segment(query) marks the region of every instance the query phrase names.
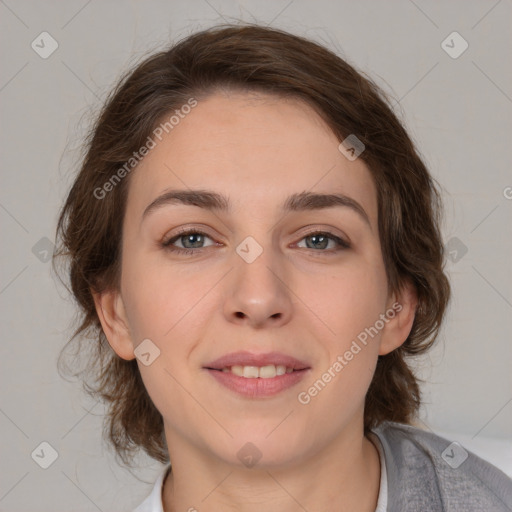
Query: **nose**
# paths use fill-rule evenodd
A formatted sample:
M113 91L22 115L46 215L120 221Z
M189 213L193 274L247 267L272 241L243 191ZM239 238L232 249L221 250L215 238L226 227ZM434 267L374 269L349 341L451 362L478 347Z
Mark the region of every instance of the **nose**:
M293 287L284 265L279 264L278 259L270 248L266 248L255 260L249 263L237 254L234 255L234 268L228 279L224 309L224 313L228 321L242 325L245 324L254 328L275 327L283 325L290 321L293 306L292 297L292 291Z

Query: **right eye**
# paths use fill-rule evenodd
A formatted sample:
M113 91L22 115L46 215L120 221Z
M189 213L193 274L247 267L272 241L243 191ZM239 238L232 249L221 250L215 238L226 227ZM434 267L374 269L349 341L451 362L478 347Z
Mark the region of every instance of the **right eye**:
M169 251L184 254L193 254L205 248L205 246L196 246L203 243L205 238L212 240L206 233L193 229L188 229L181 232L167 240L162 242L162 246ZM178 241L182 242L182 247L180 247L173 245ZM189 244L193 247L188 247ZM209 245L216 245L214 243Z

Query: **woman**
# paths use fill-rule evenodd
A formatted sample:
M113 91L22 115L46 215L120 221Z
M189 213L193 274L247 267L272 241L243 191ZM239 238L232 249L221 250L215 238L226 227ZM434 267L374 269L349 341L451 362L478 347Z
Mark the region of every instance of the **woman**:
M450 287L443 269L439 195L435 184L404 129L375 85L343 60L317 44L281 31L257 26L227 26L196 33L167 50L152 56L123 78L107 102L91 134L87 154L62 211L58 227L62 254L68 258L71 287L84 315L76 337L87 332L98 340L90 367L96 382L88 388L109 403L108 436L125 464L139 447L166 466L150 495L136 511L398 511L512 510L512 481L499 470L457 445L412 426L420 404L419 383L407 363L407 356L425 353L434 343L449 301Z

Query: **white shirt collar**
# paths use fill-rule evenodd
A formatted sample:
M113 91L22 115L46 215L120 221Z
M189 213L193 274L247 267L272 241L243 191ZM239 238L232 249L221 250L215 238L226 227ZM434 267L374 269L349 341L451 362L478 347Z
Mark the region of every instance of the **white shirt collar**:
M381 471L379 492L377 506L374 512L387 512L388 494L388 488L386 465L384 452L380 441L377 435L372 432L370 432L369 436L374 443L378 450L379 454Z
M164 482L167 475L171 468L171 465L167 465L164 469L160 474L154 485L150 495L132 512L164 512L163 505L163 500L162 495Z

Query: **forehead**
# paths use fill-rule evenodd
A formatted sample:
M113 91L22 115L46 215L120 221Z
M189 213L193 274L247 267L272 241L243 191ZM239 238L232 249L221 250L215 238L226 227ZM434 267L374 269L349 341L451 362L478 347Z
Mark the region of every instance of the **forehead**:
M173 126L168 133L163 133L162 140L154 139L156 145L144 158L131 176L126 214L140 216L149 203L168 189L208 189L226 195L236 211L246 211L249 207L254 212L264 213L280 206L287 196L306 191L322 193L343 193L357 200L366 211L373 226L377 222L376 191L370 172L362 160L349 161L338 150L339 142L330 129L312 108L304 102L260 93L223 92L214 94L202 100Z

